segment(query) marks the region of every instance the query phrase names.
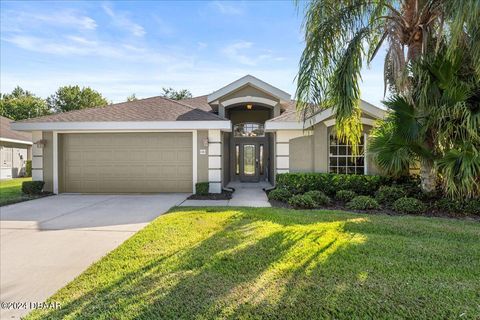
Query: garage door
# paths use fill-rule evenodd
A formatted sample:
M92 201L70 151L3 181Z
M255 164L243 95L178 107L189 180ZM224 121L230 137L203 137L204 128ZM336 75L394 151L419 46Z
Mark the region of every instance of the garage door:
M87 134L81 133L79 134L60 134L59 138L61 154L60 165L60 190L64 192L87 193L146 193L169 192L192 192L192 133L105 133Z

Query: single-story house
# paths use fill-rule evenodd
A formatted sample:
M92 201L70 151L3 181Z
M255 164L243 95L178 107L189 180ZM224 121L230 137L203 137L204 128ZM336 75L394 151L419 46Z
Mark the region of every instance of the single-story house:
M23 132L12 130L10 123L14 120L1 116L0 117L0 180L9 179L25 176L26 170L26 161L31 160L32 134L29 132Z
M353 158L349 155L350 147L338 142L334 134L335 116L329 108L304 121L299 121L295 108L295 102L288 93L248 74L210 94L177 101L161 97L156 97L63 113L20 121L13 124L13 129L33 132L33 141L39 141L33 147L33 180L45 180L45 190L57 193L117 193L194 192L196 182L209 182L210 193L219 193L230 181L249 182L268 181L274 185L275 173L294 172L331 172L355 174L376 174L377 169L369 157L363 153ZM361 104L364 133L361 149L365 150L366 138L375 120L385 116L385 111L362 100Z

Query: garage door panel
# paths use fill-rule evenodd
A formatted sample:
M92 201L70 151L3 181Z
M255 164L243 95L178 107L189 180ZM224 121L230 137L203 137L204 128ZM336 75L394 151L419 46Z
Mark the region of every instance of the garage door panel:
M85 133L83 134L62 134L63 172L63 192L98 193L121 193L180 192L192 192L192 133L105 133L91 134Z

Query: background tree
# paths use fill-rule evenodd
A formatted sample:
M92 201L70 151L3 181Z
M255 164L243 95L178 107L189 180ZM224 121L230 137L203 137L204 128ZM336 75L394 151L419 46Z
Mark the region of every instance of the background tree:
M127 102L134 101L138 100L135 93L131 94L130 96L128 96L126 100Z
M21 120L39 116L48 115L50 111L45 100L34 95L30 92L25 90L18 86L9 94L1 94L0 105L0 111L2 116L15 120Z
M305 5L305 15L304 26L306 43L300 62L300 67L297 79L297 108L307 117L322 108L332 107L336 114L336 132L340 139L345 140L354 146L358 144L362 132L359 88L360 72L364 63L369 63L384 44L387 51L384 70L385 84L393 92L405 95L410 100L412 87L410 63L428 53L436 53L442 41L447 41L447 56L451 56L454 48L470 47L472 65L476 76L480 75L480 29L478 21L480 14L480 0L382 0L378 1L362 0L341 1L335 0L315 0L307 2L298 2ZM432 178L435 174L432 161L424 157L421 164L422 187L427 191L432 191L435 186ZM431 136L431 132L426 132L427 141L432 149L435 143Z
M77 85L75 86L64 86L59 88L56 93L47 98L47 102L49 106L53 111L58 112L66 112L74 110L89 108L94 107L99 107L107 105L108 101L98 92L88 87L81 88Z
M166 97L173 100L180 100L188 98L192 98L192 93L187 89L176 90L172 88L164 88L166 87L162 88L163 91L162 96Z

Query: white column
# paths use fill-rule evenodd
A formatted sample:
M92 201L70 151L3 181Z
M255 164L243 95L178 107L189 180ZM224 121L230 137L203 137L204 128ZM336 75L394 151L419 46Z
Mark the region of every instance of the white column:
M198 180L198 171L197 173L198 168L197 167L198 155L197 136L197 132L195 129L192 134L192 144L193 148L192 152L193 158L193 176L192 182L193 180L193 185L192 189L194 194L196 193L196 186L195 186Z
M289 146L290 140L302 136L309 135L302 130L278 130L276 133L275 148L276 152L275 156L276 174L283 173L289 173L289 163L290 159L289 154Z
M53 192L54 194L58 194L58 144L58 134L57 132L53 132Z
M32 148L32 180L35 181L43 181L43 148L38 148L36 144L34 143L36 142L43 139L43 136L42 131L33 131L32 134L32 139L33 143Z
M208 143L209 141L208 150L208 169L209 191L211 193L221 193L222 189L222 153L221 130L208 130Z

